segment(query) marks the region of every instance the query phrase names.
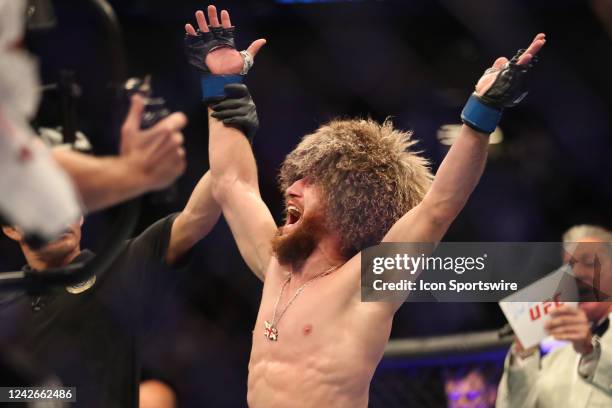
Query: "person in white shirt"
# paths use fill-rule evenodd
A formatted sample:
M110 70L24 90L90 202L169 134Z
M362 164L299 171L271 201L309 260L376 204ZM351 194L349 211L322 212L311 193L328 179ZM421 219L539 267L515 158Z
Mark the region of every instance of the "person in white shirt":
M571 253L565 252L565 262L569 263L577 279L581 301L578 307L563 306L552 312L552 317L545 327L549 334L558 340L564 340L570 343L541 358L538 346L525 350L517 339L513 344L505 361L504 373L499 386L496 407L501 408L519 407L523 408L532 407L544 408L551 407L612 407L612 332L608 330L612 301L612 232L598 226L580 225L570 228L563 236L564 243L576 243Z

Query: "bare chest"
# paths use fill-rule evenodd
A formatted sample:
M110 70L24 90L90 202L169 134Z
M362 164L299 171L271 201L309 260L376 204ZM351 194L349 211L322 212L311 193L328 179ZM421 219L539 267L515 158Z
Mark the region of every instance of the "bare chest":
M341 327L348 312L348 303L346 297L335 281L330 279L311 282L305 285L291 282L287 283L282 279L276 279L268 285L264 290L254 333L254 341L272 346L276 349L294 348L298 347L302 350L309 347L315 347L320 350L339 327Z
M282 281L265 288L256 324L253 333L253 345L249 367L249 391L252 398L257 400L268 395L280 395L284 392L294 395L310 395L310 400L332 401L337 397L336 393L344 394L349 392L343 388L351 389L358 388L361 392L363 387L357 387L352 383L363 383L357 375L350 376L350 364L361 365L361 361L348 355L356 350L355 337L351 335L348 302L342 300L342 292L336 293L330 285L323 281L308 286L295 297L296 288L287 287L279 299ZM272 339L270 335L271 324L276 329ZM332 384L343 384L342 391ZM271 406L267 400L262 406ZM330 406L326 402L322 406Z
M295 400L296 395L304 396L303 401L313 402L304 406L366 406L368 384L381 353L370 353L372 343L378 348L384 347L385 340L375 341L366 334L370 331L362 330L363 319L358 319L354 295L360 283L354 279L345 279L344 275L330 276L311 283L296 295L301 284L287 285L283 291L284 277L267 275L257 320L253 332L253 344L249 366L249 401L252 407L287 406L286 400ZM272 396L284 402L277 404L268 399ZM274 336L270 331L271 325L275 328Z

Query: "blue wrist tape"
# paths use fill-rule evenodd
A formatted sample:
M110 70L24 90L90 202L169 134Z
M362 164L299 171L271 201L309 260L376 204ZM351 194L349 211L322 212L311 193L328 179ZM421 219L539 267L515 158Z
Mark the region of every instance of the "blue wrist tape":
M208 75L206 76L202 76L201 80L202 96L202 100L205 102L212 102L221 100L225 98L224 86L228 84L239 83L243 83L244 79L244 75Z
M502 110L493 108L482 103L477 96L473 94L468 100L461 114L462 122L480 132L489 134L494 131L502 116Z

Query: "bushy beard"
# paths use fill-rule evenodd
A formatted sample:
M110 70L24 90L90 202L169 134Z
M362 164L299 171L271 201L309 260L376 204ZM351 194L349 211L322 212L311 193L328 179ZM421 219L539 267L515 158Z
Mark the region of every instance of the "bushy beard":
M282 228L279 228L276 235L272 238L272 249L280 264L285 265L293 265L303 263L312 253L321 239L325 234L327 230L324 217L321 215L310 215L305 217L300 221L300 225L295 228L292 232L283 234Z

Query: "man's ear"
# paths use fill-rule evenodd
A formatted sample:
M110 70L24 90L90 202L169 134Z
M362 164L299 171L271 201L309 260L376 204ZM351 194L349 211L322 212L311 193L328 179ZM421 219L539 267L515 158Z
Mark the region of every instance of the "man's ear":
M11 239L18 242L22 240L22 235L18 230L13 227L9 226L2 226L2 229L5 235L9 237Z

